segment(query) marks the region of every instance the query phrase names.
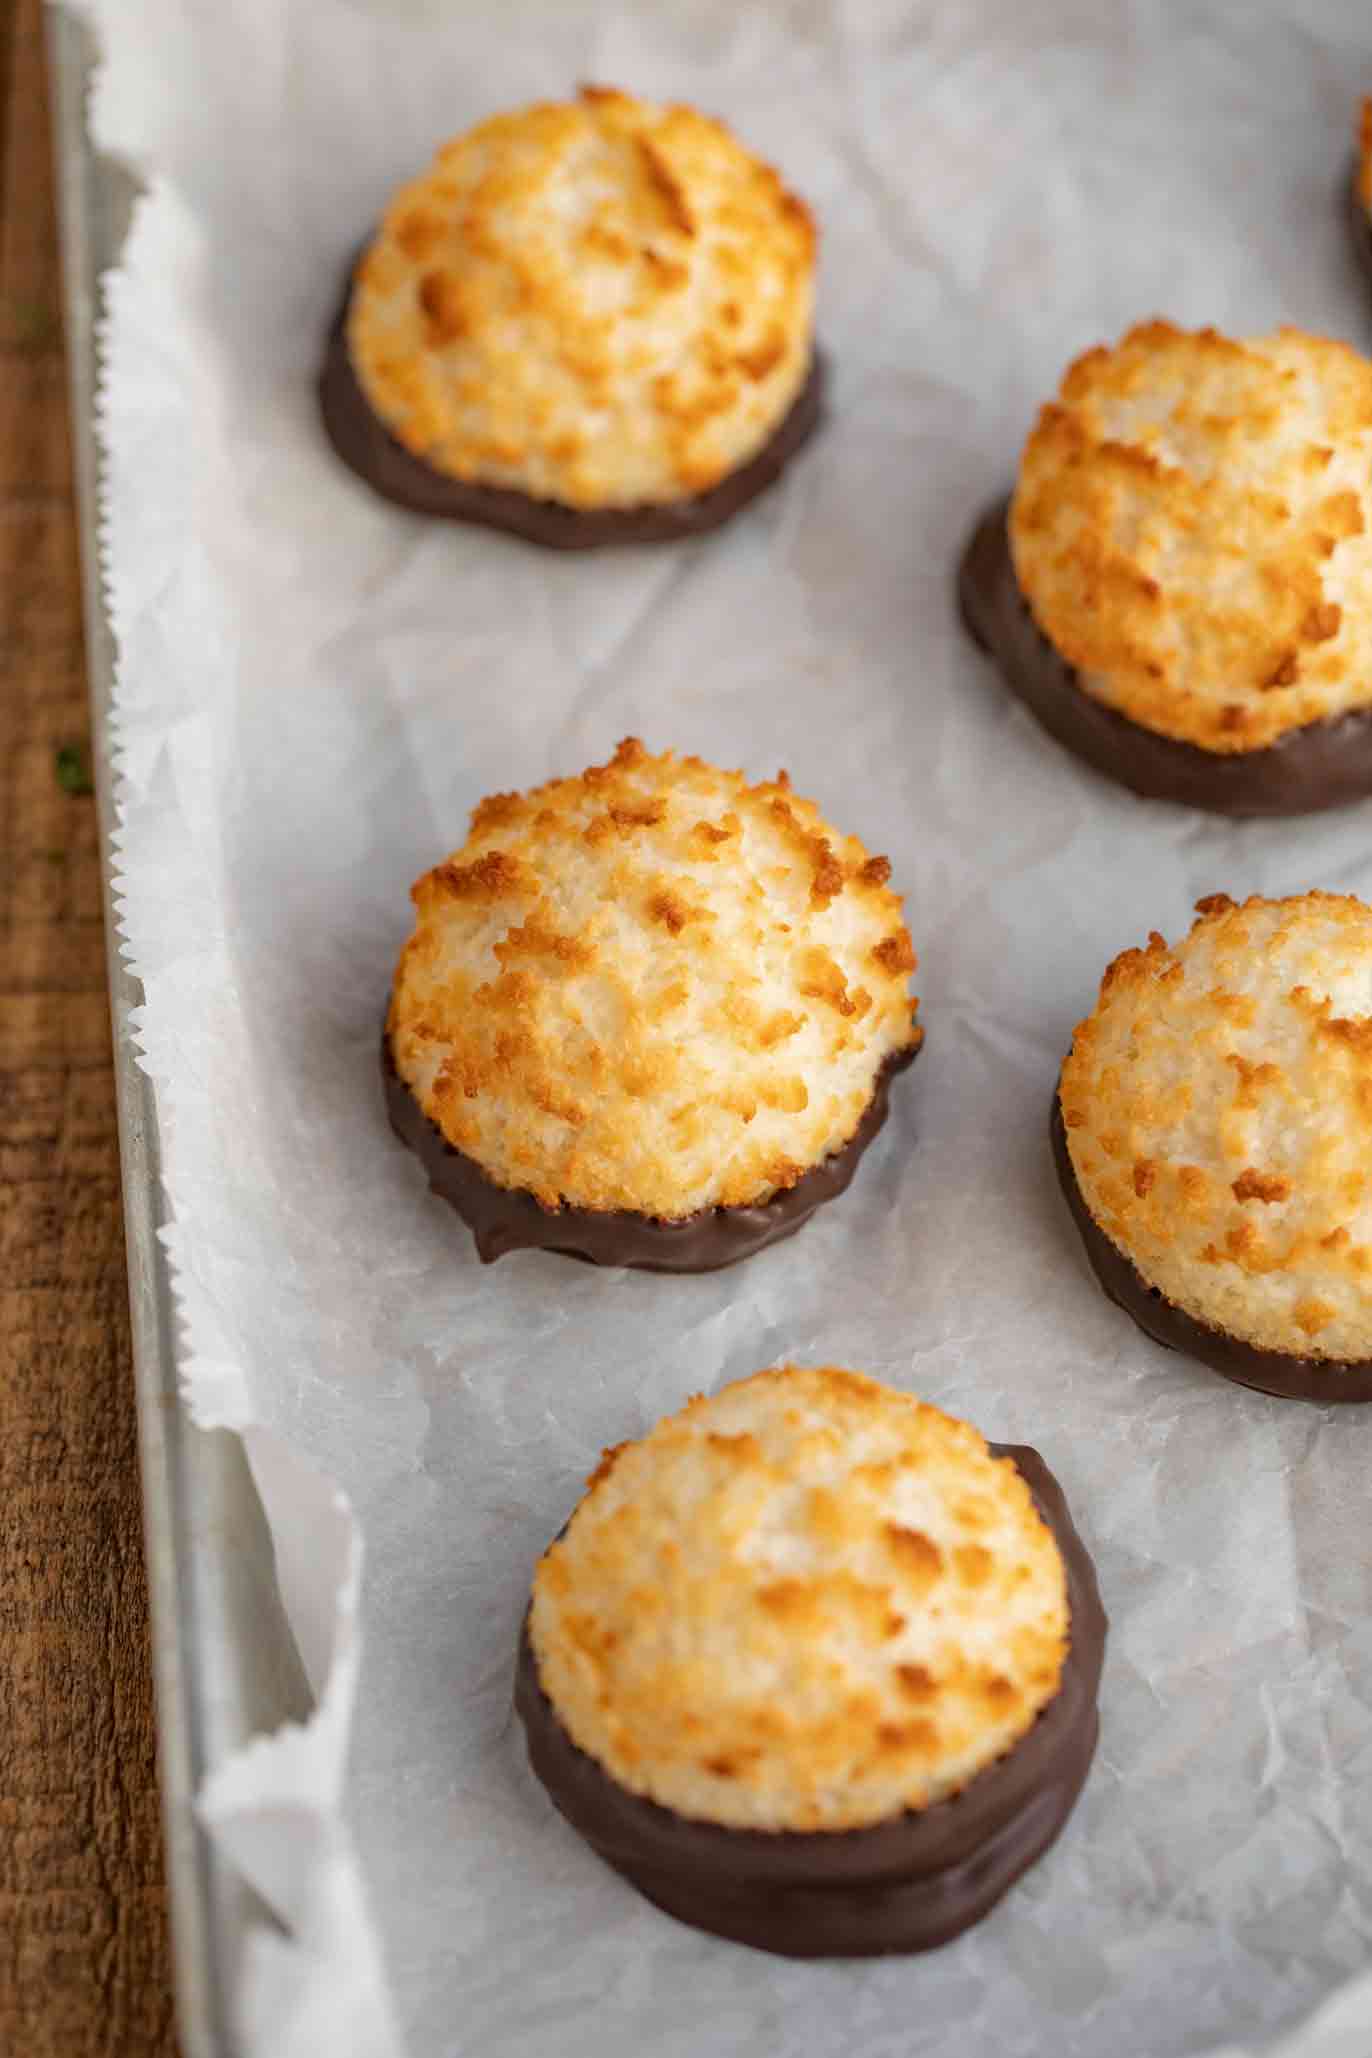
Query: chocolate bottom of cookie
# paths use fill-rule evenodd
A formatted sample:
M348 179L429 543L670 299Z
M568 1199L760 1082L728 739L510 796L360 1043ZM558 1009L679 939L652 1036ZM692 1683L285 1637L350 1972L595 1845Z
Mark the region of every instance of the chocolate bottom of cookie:
M879 1073L868 1105L849 1143L806 1172L794 1186L759 1204L707 1207L679 1219L662 1219L625 1210L597 1210L573 1206L547 1210L527 1190L500 1186L471 1158L451 1145L421 1107L395 1069L387 1035L382 1036L382 1065L389 1117L394 1131L421 1157L433 1191L454 1208L473 1233L480 1259L487 1264L516 1249L542 1248L602 1265L679 1273L719 1270L797 1232L817 1208L845 1192L865 1151L888 1118L890 1081L913 1062L918 1046L888 1059Z
M560 1812L604 1860L665 1912L714 1935L791 1957L861 1957L929 1950L952 1939L980 1919L1059 1834L1085 1781L1098 1735L1097 1696L1107 1625L1091 1560L1074 1526L1061 1489L1039 1454L1028 1447L991 1445L992 1452L1015 1460L1060 1548L1066 1572L1072 1636L1058 1692L1018 1744L953 1797L863 1829L805 1833L744 1830L687 1818L625 1789L574 1743L542 1688L526 1625L520 1641L514 1704L524 1725L530 1764Z
M615 544L679 540L702 534L721 525L770 486L819 425L823 412L826 366L818 351L791 409L756 455L704 493L678 501L625 508L580 509L511 489L461 481L431 466L400 443L373 411L354 372L346 341L346 320L351 294L350 279L329 336L317 391L325 429L336 454L379 495L415 513L489 526L553 549L573 551Z
M1291 730L1269 746L1232 754L1213 752L1151 731L1091 696L1035 623L1016 580L1007 528L1008 501L989 510L975 528L959 569L958 592L963 621L975 641L995 660L1006 682L1051 736L1098 771L1138 793L1238 818L1300 815L1348 804L1372 795L1372 710L1358 711Z
M1188 1315L1150 1284L1094 1220L1081 1191L1070 1156L1059 1097L1055 1089L1051 1124L1053 1153L1059 1179L1097 1281L1108 1298L1125 1311L1152 1340L1198 1360L1236 1383L1280 1398L1346 1403L1372 1401L1372 1360L1340 1360L1309 1358L1256 1346Z
M1358 175L1359 168L1355 162L1346 190L1351 234L1355 252L1370 282L1372 280L1372 220L1359 188Z

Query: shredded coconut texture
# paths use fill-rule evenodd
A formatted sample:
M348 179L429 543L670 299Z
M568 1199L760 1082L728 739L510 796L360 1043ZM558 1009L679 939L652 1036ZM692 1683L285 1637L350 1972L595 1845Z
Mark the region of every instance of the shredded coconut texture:
M1011 511L1011 542L1018 581L1038 626L1094 696L1147 729L1219 754L1260 749L1298 727L1372 705L1372 364L1348 346L1285 328L1265 338L1234 342L1209 329L1190 333L1157 320L1131 330L1116 347L1091 350L1067 371L1058 400L1043 409L1026 447Z
M1094 1220L1151 1285L1195 1319L1260 1347L1306 1357L1360 1360L1372 1356L1372 910L1354 898L1315 892L1283 900L1208 898L1188 937L1172 949L1155 933L1145 948L1126 951L1107 969L1094 1013L1078 1027L1061 1077L1061 1103L1073 1169Z
M659 505L702 494L755 456L787 414L811 367L816 234L811 216L771 168L746 151L721 124L685 107L652 105L613 90L585 87L576 103L538 105L496 117L443 146L430 169L396 196L356 272L347 330L348 351L369 404L404 447L446 475L587 509Z
M609 763L523 794L493 795L476 808L466 844L415 884L416 925L397 966L388 1026L396 1069L432 1120L499 1185L526 1188L549 1210L565 1204L676 1220L703 1207L767 1201L853 1137L885 1062L920 1042L908 977L917 964L886 860L830 826L782 775L759 786L691 757L654 756L629 738Z
M644 1440L607 1451L567 1529L538 1564L529 1628L542 1685L572 1739L623 1786L687 1816L735 1827L804 1831L860 1828L951 1795L1015 1745L1057 1690L1070 1636L1065 1574L1058 1548L1013 1462L992 1457L976 1429L851 1370L786 1367L758 1373L660 1423Z

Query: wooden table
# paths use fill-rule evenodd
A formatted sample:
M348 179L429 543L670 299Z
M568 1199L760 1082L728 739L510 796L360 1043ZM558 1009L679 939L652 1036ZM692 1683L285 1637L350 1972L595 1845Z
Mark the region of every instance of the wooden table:
M18 2058L116 2058L174 2051L157 1792L131 1372L94 799L59 783L56 752L86 742L87 712L40 0L0 0L0 748L6 794L0 813L0 1642L0 2051Z

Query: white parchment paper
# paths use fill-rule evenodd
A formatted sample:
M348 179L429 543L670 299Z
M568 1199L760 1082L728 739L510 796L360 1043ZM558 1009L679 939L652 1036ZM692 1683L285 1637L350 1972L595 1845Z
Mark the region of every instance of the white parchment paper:
M1045 0L693 0L665 8L511 0L446 8L268 0L91 0L108 52L93 125L150 183L108 305L104 400L108 586L118 639L125 938L147 990L143 1043L159 1094L191 1409L247 1431L320 1714L212 1774L204 1816L287 1926L243 1968L244 2050L357 2058L579 2058L579 2054L1161 2058L1256 2046L1293 2026L1372 1956L1372 1550L1366 1506L1372 1411L1317 1411L1249 1395L1146 1342L1094 1289L1054 1186L1045 1131L1054 1070L1111 954L1157 926L1175 935L1200 893L1372 887L1365 814L1242 828L1134 799L1046 742L960 635L951 595L955 554L1069 355L1154 311L1245 333L1288 319L1372 345L1372 299L1353 270L1338 206L1357 91L1372 87L1372 38L1362 6ZM1095 1553L1112 1619L1097 1767L1063 1841L980 1929L931 1958L804 1967L709 1940L653 1912L578 1843L528 1775L508 1705L514 1644L532 1565L604 1444L636 1434L688 1396L785 1356L855 1364L1047 1454ZM765 775L777 767L892 860L919 952L928 1046L850 1194L790 1242L716 1278L664 1280L522 1253L487 1271L384 1123L376 1032L415 874L459 842L478 796L582 767L629 731ZM720 111L812 201L824 228L821 328L835 365L833 420L777 491L716 538L569 562L479 531L428 525L374 501L323 445L311 385L345 260L395 184L469 120L587 76ZM1372 1992L1346 1992L1290 2050L1321 2058L1372 2051Z

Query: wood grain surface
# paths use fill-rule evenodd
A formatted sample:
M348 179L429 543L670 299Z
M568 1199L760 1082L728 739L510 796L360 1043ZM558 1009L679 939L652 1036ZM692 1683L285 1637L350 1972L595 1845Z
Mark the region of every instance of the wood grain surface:
M0 815L0 1705L0 2052L8 2058L121 2058L174 2052L154 1747L136 1451L94 799L58 783L56 752L86 742L87 712L40 0L0 0L0 760L6 793Z

